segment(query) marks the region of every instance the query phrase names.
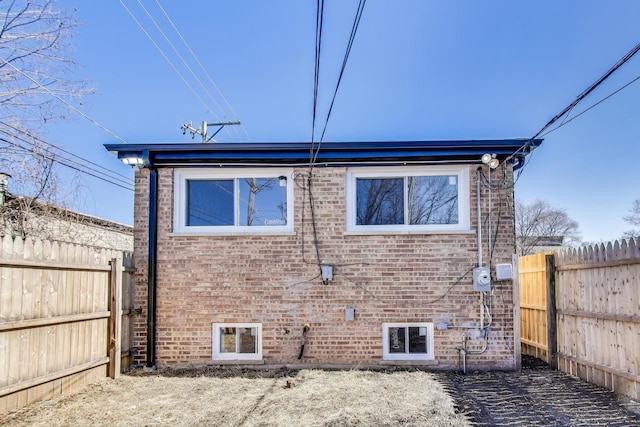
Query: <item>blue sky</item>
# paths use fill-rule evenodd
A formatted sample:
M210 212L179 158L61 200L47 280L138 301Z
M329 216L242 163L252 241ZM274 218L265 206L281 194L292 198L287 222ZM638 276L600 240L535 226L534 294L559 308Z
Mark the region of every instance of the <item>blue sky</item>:
M461 139L530 137L640 41L640 2L634 0L586 1L484 1L368 0L324 140L329 141ZM58 0L57 7L72 10L83 23L74 39L73 57L80 65L74 77L87 80L96 91L79 107L92 118L128 142L191 142L190 135L183 136L179 126L190 121L242 120L243 126L219 133L219 142L305 142L311 139L316 1L306 0L169 1L141 0L205 86L205 91L165 41L136 0L122 0L167 55L201 99L194 94L153 45L119 1ZM628 227L623 221L634 199L640 198L640 80L572 122L546 136L543 144L534 154L515 187L517 200L545 199L578 221L585 241L614 240ZM337 79L358 2L354 0L327 0L325 6L318 105L319 123L322 127ZM70 120L50 126L49 141L101 165L132 177L133 172L104 150L103 144L119 141L79 115L70 112ZM125 223L133 223L133 194L129 191L85 177L85 199L77 207L89 213ZM575 115L640 75L639 53L575 109ZM161 4L228 102L221 98L157 5Z

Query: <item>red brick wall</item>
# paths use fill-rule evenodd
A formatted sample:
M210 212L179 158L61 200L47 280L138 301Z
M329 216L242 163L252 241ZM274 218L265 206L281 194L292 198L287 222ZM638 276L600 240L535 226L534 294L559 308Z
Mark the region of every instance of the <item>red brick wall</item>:
M442 368L458 368L463 333L469 336L479 323L479 293L473 290L471 269L477 264L476 166L469 166L470 184L471 232L454 234L415 234L351 235L345 233L346 168L314 168L313 188L319 248L322 263L335 264L334 279L327 285L322 284L316 259L308 200L300 186L295 185L295 235L191 236L172 234L173 202L173 169L159 169L157 296L157 342L156 355L158 364L212 364L212 322L261 322L263 330L263 359L265 364L329 364L374 365L382 363L382 322L448 322L451 328L434 332L435 366ZM492 301L492 325L485 353L468 356L467 363L470 368L514 368L513 301L511 281L493 282ZM135 247L137 274L137 305L143 308L135 326L136 353L133 360L143 364L146 356L146 280L148 205L148 170L140 170L136 178ZM493 227L496 242L492 262L510 262L514 247L512 207L512 172L505 171L505 182L500 182L503 172L501 168L493 172L496 185L492 195ZM488 263L486 216L488 212L488 185L482 185L484 260ZM298 360L302 328L307 321L310 325L304 359ZM355 307L355 321L345 321L346 306ZM478 350L483 347L484 339L468 341L469 349ZM303 228L302 197L306 197ZM284 334L289 327L294 333Z

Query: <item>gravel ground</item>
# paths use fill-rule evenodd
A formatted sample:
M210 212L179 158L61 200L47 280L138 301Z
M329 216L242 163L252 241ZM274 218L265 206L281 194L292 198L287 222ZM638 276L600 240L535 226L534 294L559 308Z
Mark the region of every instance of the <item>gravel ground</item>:
M523 356L523 368L521 372L474 372L466 375L454 372L442 373L439 378L455 401L458 410L466 415L476 426L608 426L617 427L640 426L640 403L618 396L607 390L552 369L537 359Z

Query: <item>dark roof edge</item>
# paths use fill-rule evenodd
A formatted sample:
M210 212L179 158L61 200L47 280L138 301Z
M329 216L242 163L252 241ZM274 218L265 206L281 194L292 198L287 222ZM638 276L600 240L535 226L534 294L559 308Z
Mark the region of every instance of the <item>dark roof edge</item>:
M320 164L360 164L408 161L409 162L477 162L484 153L495 154L498 159L502 161L508 158L521 159L542 143L542 139L523 139L411 141L327 142L321 144L297 143L166 143L140 144L104 144L107 150L116 154L118 158L136 157L144 159L144 166L171 166L203 164L230 165L257 165L264 164L277 165L308 164L311 152L319 148L316 162Z

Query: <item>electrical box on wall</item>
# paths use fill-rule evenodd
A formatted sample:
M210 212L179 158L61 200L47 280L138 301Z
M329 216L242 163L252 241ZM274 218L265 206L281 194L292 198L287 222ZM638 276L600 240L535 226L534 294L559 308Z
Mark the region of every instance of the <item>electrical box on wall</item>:
M345 308L345 320L347 321L351 321L355 320L355 308L350 306Z
M475 291L485 292L491 290L491 280L490 271L488 267L476 267L473 271L473 285Z
M508 263L505 263L501 264L497 264L495 269L496 273L496 280L512 280L513 278L513 269L512 264Z

